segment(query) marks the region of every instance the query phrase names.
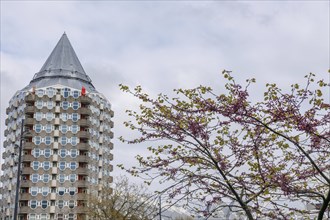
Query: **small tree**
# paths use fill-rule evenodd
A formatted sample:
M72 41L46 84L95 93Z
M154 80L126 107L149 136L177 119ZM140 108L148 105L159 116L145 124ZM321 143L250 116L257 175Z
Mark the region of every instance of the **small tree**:
M250 84L255 82L254 78L248 81L245 87L238 85L228 71L223 71L223 77L229 81L225 84L226 94L217 94L209 87L201 86L194 89L182 89L174 90L178 97L172 98L162 94L153 99L138 86L133 90L120 84L122 90L131 94L141 100L140 112L128 110L128 114L136 120L124 123L127 127L140 132L141 136L133 140L121 140L128 143L140 143L148 141L166 141L148 148L152 154L146 157L138 155L137 158L141 166L128 169L131 174L136 175L146 174L151 180L172 181L172 185L162 191L174 202L182 201L187 206L207 216L216 211L225 208L245 214L250 219L261 217L281 218L285 219L297 214L303 215L312 213L300 206L304 203L321 204L321 208L318 213L318 219L321 220L330 202L330 179L329 175L330 163L330 121L329 104L325 103L322 92L328 85L322 80L315 82L314 73L306 76L307 82L304 88L294 83L288 92L284 92L274 84L267 84L267 90L264 94L264 100L257 102L250 101L248 91Z
M99 195L90 195L88 206L88 215L90 219L97 220L151 220L154 215L156 215L157 206L154 203L154 198L147 190L146 185L140 185L129 182L128 178L124 176L121 176L114 180L113 188L103 188Z

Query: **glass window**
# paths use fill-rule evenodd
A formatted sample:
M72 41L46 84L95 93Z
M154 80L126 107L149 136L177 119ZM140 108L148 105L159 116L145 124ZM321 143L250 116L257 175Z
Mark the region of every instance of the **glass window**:
M45 143L46 145L50 145L52 141L50 136L46 136L45 139Z
M69 97L70 93L70 89L68 88L64 88L63 91L63 97L65 98Z
M38 192L38 187L31 187L30 190L30 192L32 196L36 196Z
M77 157L77 153L78 153L77 149L71 149L71 156L72 158L76 158Z
M65 175L63 174L59 174L58 178L60 183L64 183L65 179Z
M72 125L71 128L71 132L75 134L79 131L79 129L78 125Z
M76 110L79 108L79 102L75 101L72 103L72 107L75 111Z
M69 208L72 208L70 209L74 208L74 200L69 200Z
M58 190L58 194L60 195L64 195L65 191L65 188L63 187L59 187Z
M66 149L60 149L60 156L61 158L65 158L66 156Z
M77 166L76 162L70 162L70 169L72 170L76 170Z
M65 132L66 134L68 130L68 126L66 125L61 125L60 128L61 132L65 134Z
M37 121L41 121L43 117L43 114L40 112L36 112L35 114L35 118Z
M70 213L68 216L68 220L74 220L75 216L74 214Z
M70 178L70 182L72 182L72 183L76 181L76 174L70 174L69 177Z
M63 113L61 114L61 118L63 121L67 121L68 119L68 114L67 113Z
M64 205L64 201L63 200L59 200L58 202L58 206L61 210L62 209ZM58 214L58 220L60 217L64 217L62 216L64 215L60 216L62 214Z
M54 105L55 104L51 101L47 101L47 109L52 109Z
M45 128L46 133L51 133L52 129L53 131L52 127L54 127L50 124L47 124L46 123Z
M51 112L47 112L46 115L46 119L47 121L51 121L53 118L53 113Z
M48 183L50 179L50 175L48 174L43 174L43 181L44 183Z
M55 95L55 89L53 88L47 88L46 91L48 97L51 98Z
M33 151L34 155L33 153L34 157L38 158L40 155L40 149L39 148L35 148Z
M36 220L36 214L29 214L29 220Z
M47 196L49 192L49 187L42 187L42 194L43 196Z
M78 138L76 137L71 137L71 144L72 146L76 146L78 142Z
M66 163L67 162L61 161L59 163L59 169L63 171L65 169Z
M31 180L33 183L37 183L39 178L39 175L37 174L32 174L31 179Z
M40 124L36 124L34 127L34 129L36 133L40 133L42 129L42 125Z
M51 156L51 149L47 148L44 150L44 155L47 159L48 158Z
M69 187L69 193L71 196L75 195L76 189L75 187Z
M40 145L41 141L41 137L40 136L36 136L35 138L34 136L34 142L36 145Z
M44 90L38 90L37 89L36 94L38 97L42 97L44 94Z
M74 98L78 98L80 96L80 92L78 90L74 90L73 92L73 96Z
M41 214L40 216L40 220L47 220L47 214Z
M42 109L43 105L43 101L41 100L37 100L35 103L36 108L41 109Z
M72 121L77 122L79 118L77 117L79 117L78 114L79 113L73 113L72 116Z
M46 171L50 169L50 162L49 161L44 161L43 164L44 171L45 169Z
M63 146L67 144L67 137L63 136L62 136L60 140L61 145L63 145Z
M69 108L69 102L67 101L63 101L62 103L62 107L65 111L66 110Z
M37 207L37 201L35 200L31 200L30 202L30 206L33 210L34 209Z
M38 170L39 166L39 161L33 161L32 163L32 167L34 170Z
M41 203L41 207L44 209L46 209L48 205L48 204L47 200L42 200Z

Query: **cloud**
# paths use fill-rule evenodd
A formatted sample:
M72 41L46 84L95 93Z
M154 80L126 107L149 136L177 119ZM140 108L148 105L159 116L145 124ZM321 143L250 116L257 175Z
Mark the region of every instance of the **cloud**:
M17 2L1 1L1 143L3 139L5 110L12 95L29 83L35 73L40 69L64 31L66 32L81 62L97 90L109 98L115 111L115 137L123 135L129 137L133 135L123 127L122 122L127 119L125 109L138 107L138 102L119 91L118 84L123 83L131 86L140 85L152 94L169 93L172 89L181 87L190 88L202 84L209 85L220 91L223 89L219 74L223 68L231 70L241 83L247 78L255 77L261 84L271 81L286 87L291 83L298 82L309 72L315 72L326 78L329 65L329 2L277 2L237 1L233 2L221 1L145 2L79 1L59 2L55 1L41 2L35 1ZM135 164L134 155L146 153L145 146L128 146L115 139L114 163ZM259 83L252 94L257 98L263 88ZM113 174L117 175L120 171L116 169Z

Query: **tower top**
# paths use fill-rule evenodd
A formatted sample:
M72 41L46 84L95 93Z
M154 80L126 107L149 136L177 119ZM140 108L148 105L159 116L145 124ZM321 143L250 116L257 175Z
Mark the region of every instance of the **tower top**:
M80 84L86 84L88 90L94 90L94 87L91 82L92 82L84 70L70 42L65 32L64 32L62 36L48 58L38 73L35 74L30 84L37 84L40 88L44 83L48 85L53 83L60 82L68 85L73 84L72 87L78 87L77 83Z

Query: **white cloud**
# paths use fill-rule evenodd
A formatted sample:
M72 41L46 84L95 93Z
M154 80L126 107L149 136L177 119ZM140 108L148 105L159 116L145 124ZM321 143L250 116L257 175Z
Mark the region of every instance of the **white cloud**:
M122 122L126 120L125 109L138 106L136 101L119 91L118 84L122 83L134 86L139 84L154 94L162 92L169 93L173 88L184 87L188 88L203 84L210 85L220 90L222 84L219 75L222 69L233 70L239 81L255 76L259 82L275 81L285 86L300 80L310 71L325 75L329 64L329 2L244 2L209 1L193 2L138 2L78 1L40 2L36 1L18 2L1 1L1 141L3 137L5 112L9 99L16 91L27 85L34 75L41 67L65 30L81 62L97 89L110 99L115 111L115 136L131 136L130 132L123 127ZM142 146L127 146L115 140L115 163L135 164L133 156L140 152L145 152ZM257 85L253 94L257 96L263 86ZM121 172L116 169L114 174Z

